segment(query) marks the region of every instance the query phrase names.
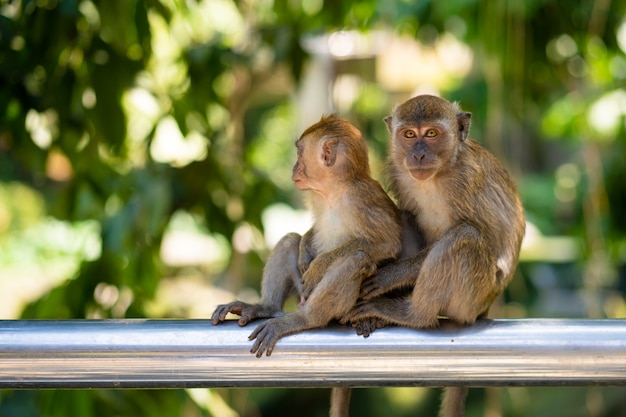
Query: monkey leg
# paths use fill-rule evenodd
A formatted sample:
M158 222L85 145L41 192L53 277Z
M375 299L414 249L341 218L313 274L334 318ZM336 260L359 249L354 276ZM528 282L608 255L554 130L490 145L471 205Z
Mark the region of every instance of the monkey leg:
M417 328L429 328L438 326L438 316L444 315L457 322L464 324L472 324L480 314L484 313L497 294L496 289L496 265L490 249L475 227L462 224L454 227L444 234L441 239L431 246L421 264L414 265L418 275L410 300L399 297L382 297L360 302L350 314L349 321L353 323L367 319L377 319L389 324Z
M228 313L240 315L239 325L244 326L255 319L279 317L285 314L282 310L285 301L289 294L295 291L299 294L301 290L300 274L297 265L300 239L300 235L295 233L289 233L280 240L272 251L264 268L261 287L261 302L257 304L250 304L238 301L218 306L212 316L212 323L216 325L223 321Z
M260 357L264 354L270 356L276 343L281 337L308 329L324 327L333 319L342 318L354 305L357 299L361 282L367 276L371 275L375 270L376 266L365 252L358 250L355 254L339 258L332 263L318 286L314 289L310 297L299 311L293 312L281 317L271 319L258 326L248 338L255 341L250 352Z
M471 324L488 309L498 293L497 270L494 248L490 247L477 228L466 224L459 224L449 230L432 246L424 262L411 298L411 321L414 327L435 323L437 315L445 316L460 324Z
M280 240L272 251L266 263L263 273L261 288L261 304L275 309L282 310L285 301L289 294L293 292L301 293L301 277L298 267L299 247L301 236L296 233L289 233Z
M349 417L349 406L351 394L351 388L347 387L336 387L332 389L331 398L330 417Z
M463 417L465 413L465 401L468 391L468 387L444 387L442 400L438 415L441 417Z

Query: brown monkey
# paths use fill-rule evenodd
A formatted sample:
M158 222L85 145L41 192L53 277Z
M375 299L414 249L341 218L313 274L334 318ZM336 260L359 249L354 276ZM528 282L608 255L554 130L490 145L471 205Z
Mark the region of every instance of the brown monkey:
M256 339L250 351L260 357L265 353L270 356L276 343L281 337L307 329L325 327L332 319L342 319L357 302L362 281L373 274L381 263L394 259L401 250L401 224L398 210L379 184L371 178L366 145L360 132L347 121L331 115L323 118L305 131L296 143L298 157L291 176L298 190L309 190L308 201L314 220L312 228L302 236L291 232L282 238L269 256L262 278L262 297L260 305L252 305L237 301L217 307L211 319L214 325L224 320L227 313L240 314L239 324L243 326L253 319L272 318L257 327L250 336L251 341ZM350 390L346 388L334 388L330 416L347 416ZM287 314L282 311L285 300L294 291L302 298L298 310Z
M366 336L377 327L390 324L415 328L429 328L438 326L438 317L443 316L461 324L470 324L488 312L489 307L513 277L525 228L523 209L513 179L492 154L468 137L471 113L461 111L458 105L438 97L425 95L415 97L396 107L385 121L391 135L391 148L388 167L392 193L396 198L403 215L405 242L412 241L413 245L406 245L397 261L377 270L376 274L364 281L361 291L361 301L345 321L352 321L358 333ZM462 416L466 389L446 389L440 416ZM410 298L386 295L391 290L412 289Z

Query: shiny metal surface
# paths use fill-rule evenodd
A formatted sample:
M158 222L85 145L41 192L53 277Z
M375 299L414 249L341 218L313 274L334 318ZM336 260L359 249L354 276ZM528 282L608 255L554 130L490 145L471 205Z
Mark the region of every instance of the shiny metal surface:
M200 387L316 387L340 385L363 386L417 386L466 385L478 386L551 385L626 385L626 320L484 320L469 328L447 328L425 331L396 328L380 329L367 339L357 336L351 328L339 327L305 332L281 339L271 357L257 358L249 353L251 343L247 339L255 324L241 328L231 321L215 327L205 320L133 320L114 321L0 321L0 388L155 388Z

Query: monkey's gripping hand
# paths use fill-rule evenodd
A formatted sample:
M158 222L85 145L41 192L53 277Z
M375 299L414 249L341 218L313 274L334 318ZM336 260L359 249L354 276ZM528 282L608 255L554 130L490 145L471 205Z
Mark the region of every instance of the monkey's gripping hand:
M284 336L295 333L303 329L300 316L297 312L288 314L282 317L271 319L259 325L252 333L249 337L249 340L255 340L250 352L256 355L257 358L262 357L264 353L269 357L273 351L274 347L279 339Z
M318 285L324 276L328 267L329 263L324 254L322 254L312 261L308 268L302 276L302 293L301 295L304 301L309 298L312 292Z
M213 325L216 325L224 321L227 314L230 313L236 314L240 316L238 323L240 326L244 326L253 320L263 318L277 317L286 314L279 309L274 308L258 304L250 304L240 301L234 301L227 304L219 305L214 312L211 319Z
M298 252L297 267L301 277L306 271L315 257L315 255L312 251L313 243L312 244L313 236L313 230L311 229L302 236L299 242Z
M423 261L423 254L420 253L415 257L404 259L377 269L374 275L367 277L361 285L359 297L362 300L370 300L392 291L405 288L409 289L414 287L418 274L414 271L418 271Z

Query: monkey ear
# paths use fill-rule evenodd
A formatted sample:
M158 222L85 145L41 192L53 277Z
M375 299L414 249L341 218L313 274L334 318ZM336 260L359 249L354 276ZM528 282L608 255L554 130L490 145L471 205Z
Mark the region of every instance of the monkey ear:
M392 133L392 116L388 116L383 119L386 124L387 127L390 133Z
M468 138L471 121L471 112L462 112L457 114L457 118L459 129L459 139L462 143Z
M322 148L323 152L322 153L322 158L324 165L328 167L333 166L336 160L337 150L338 141L334 139L323 140Z

